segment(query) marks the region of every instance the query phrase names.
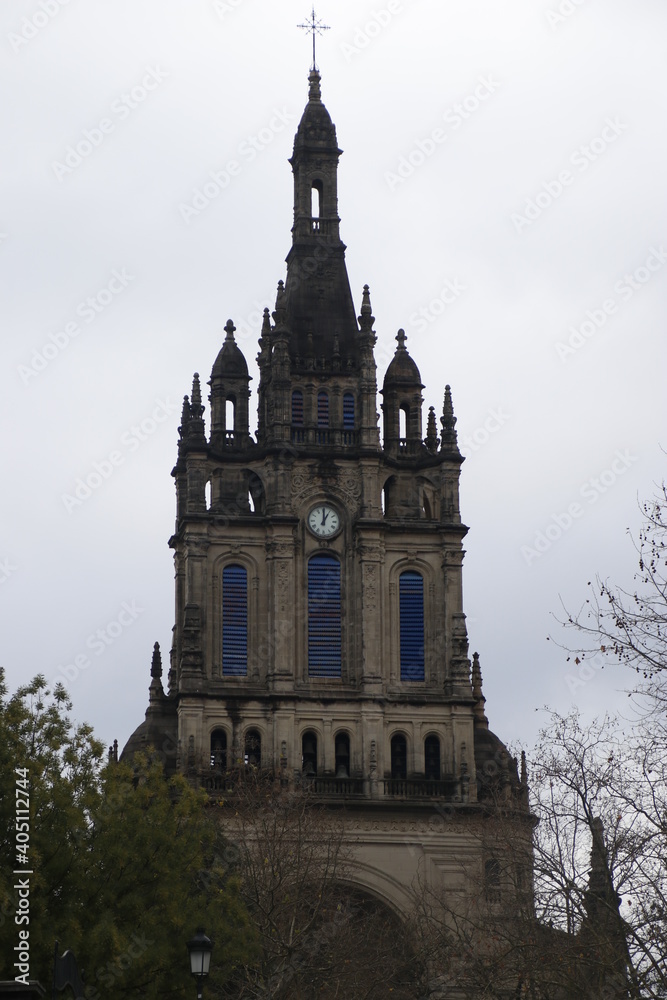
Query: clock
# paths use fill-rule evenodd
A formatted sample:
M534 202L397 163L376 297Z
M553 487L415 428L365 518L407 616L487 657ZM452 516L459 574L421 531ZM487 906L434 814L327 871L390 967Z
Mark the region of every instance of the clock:
M307 522L308 527L313 534L321 538L327 538L336 534L340 527L340 518L338 513L333 507L328 504L319 504L311 510L308 515Z

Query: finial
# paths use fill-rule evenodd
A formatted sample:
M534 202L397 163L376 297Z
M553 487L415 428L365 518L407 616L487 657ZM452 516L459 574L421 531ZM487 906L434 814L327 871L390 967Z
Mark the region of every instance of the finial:
M236 329L231 319L228 319L224 329L226 333L226 342L234 343L234 333Z
M442 429L441 450L457 449L457 434L455 428L457 420L454 414L450 385L446 385L443 407L443 414L441 420Z
M113 743L108 750L108 759L110 764L118 764L118 741L116 738Z
M371 333L375 319L372 315L372 310L370 298L370 293L368 284L364 284L363 289L362 302L360 315L358 319L362 333Z
M472 692L475 703L473 711L475 718L475 725L482 728L488 728L488 720L484 712L485 700L482 688L482 677L479 654L476 651L473 655L472 670Z
M521 783L523 786L527 786L528 780L527 768L526 753L522 749L521 756Z
M162 675L162 665L160 647L158 642L155 642L153 650L151 666L151 678L160 678Z
M193 383L191 397L191 406L193 411L201 406L201 391L199 377L199 373L195 372L193 378Z
M268 307L265 307L263 314L263 321L261 333L261 337L270 336L271 330L270 313Z
M425 440L426 447L433 453L436 453L439 441L437 434L437 427L435 411L434 407L432 405L429 409L427 423L427 434Z
M278 282L275 309L273 313L273 318L276 326L282 326L285 320L286 308L286 299L283 279Z
M399 329L395 339L398 343L398 347L397 350L406 350L405 344L407 337L403 328Z
M312 34L313 56L312 67L312 71L317 73L316 52L316 35L321 34L326 30L330 30L330 26L324 25L322 21L317 18L313 7L311 13L310 20L306 23L296 26Z
M180 437L183 437L186 431L190 418L190 407L188 394L183 397L183 402L181 418L181 426L178 428Z

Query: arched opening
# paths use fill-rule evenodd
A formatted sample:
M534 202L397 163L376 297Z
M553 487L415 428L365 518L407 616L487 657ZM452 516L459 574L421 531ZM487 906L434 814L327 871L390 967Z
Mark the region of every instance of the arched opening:
M384 516L395 516L395 509L397 498L397 484L395 476L391 476L385 481L382 492L382 510Z
M350 741L347 733L341 732L335 735L335 776L338 778L345 778L350 776Z
M311 216L314 222L318 221L321 215L322 189L322 183L319 179L312 182L311 191Z
M430 735L426 738L424 747L425 757L425 779L430 780L439 781L441 777L440 748L440 741L438 737L434 735Z
M207 511L211 509L212 497L212 487L211 482L212 481L208 480L205 485L205 508Z
M235 424L235 401L231 398L227 398L225 404L225 417L226 439L229 441L233 442L234 438Z
M408 407L404 405L399 408L399 445L404 446L407 439L408 415Z
M405 736L401 734L395 734L391 740L391 778L397 780L407 780L407 744Z
M224 729L216 729L211 733L210 742L210 768L221 771L226 770L227 764L227 736Z
M248 470L249 507L252 512L260 515L265 513L265 504L264 485L260 477L256 475L253 471Z
M303 442L305 438L304 423L304 399L302 391L297 389L293 391L291 402L291 423L292 431L291 436L293 444Z
M427 488L424 487L422 491L422 513L424 517L428 520L433 519L432 505L431 504L428 493Z
M308 731L303 734L302 741L302 771L305 777L315 776L317 773L317 736L313 731Z
M261 735L257 730L251 729L246 732L244 744L244 762L246 767L251 767L259 769L261 766Z

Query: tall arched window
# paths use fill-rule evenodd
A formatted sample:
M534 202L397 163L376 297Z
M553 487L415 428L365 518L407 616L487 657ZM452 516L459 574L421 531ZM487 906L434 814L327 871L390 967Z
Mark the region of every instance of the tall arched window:
M302 738L302 771L305 776L315 776L317 773L317 737L315 733L311 731L307 731Z
M248 631L247 610L247 573L245 568L239 565L228 565L223 570L222 593L222 661L223 675L236 676L245 676L247 672L247 635Z
M317 419L318 427L323 428L329 428L329 400L328 393L324 391L319 391L317 398Z
M350 741L347 733L341 732L335 735L335 777L350 777Z
M353 393L345 393L343 397L343 426L344 430L354 430L355 426L355 401Z
M424 636L424 595L423 578L418 572L406 571L399 576L399 588L400 668L402 681L423 681L425 677Z
M225 730L221 729L216 729L211 733L210 742L210 767L219 770L226 770L227 762L227 738Z
M430 735L426 738L424 747L425 757L425 778L429 780L440 780L441 775L440 756L440 741L438 737L434 735Z
M261 735L257 730L251 729L246 732L244 744L244 762L247 767L261 768Z
M302 391L297 389L292 392L291 407L292 442L298 442L304 441L304 399Z
M407 745L405 737L401 734L395 734L391 740L391 775L392 779L406 780L407 776Z
M341 677L341 568L337 559L329 555L322 554L311 557L308 564L308 672L310 676L329 677Z

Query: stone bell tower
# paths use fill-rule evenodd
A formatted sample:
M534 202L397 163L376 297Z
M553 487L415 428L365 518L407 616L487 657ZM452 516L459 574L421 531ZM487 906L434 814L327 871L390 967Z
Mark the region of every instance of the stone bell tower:
M501 742L488 730L478 657L471 664L462 599L463 526L459 509L460 455L450 388L446 385L439 426L432 405L422 428L423 384L402 328L382 388L382 440L379 427L374 322L368 285L364 286L358 318L348 281L337 203L338 145L335 128L321 98L319 71L310 72L308 100L293 143L294 221L285 282L279 281L274 311L266 309L259 339L256 431L249 424L250 376L230 319L210 376L208 435L198 374L184 401L174 475L177 498L176 530L170 542L175 558L176 608L167 690L163 691L159 650L154 651L149 711L124 753L151 742L165 752L168 770L181 769L216 794L240 768L261 767L289 787L305 788L319 802L345 806L359 886L399 911L409 909L409 887L420 865L434 879L453 871L462 855L480 853L479 840L468 833L499 799L528 815L526 782Z

